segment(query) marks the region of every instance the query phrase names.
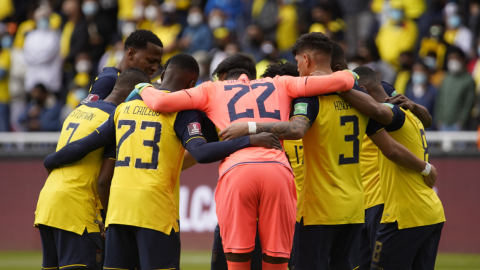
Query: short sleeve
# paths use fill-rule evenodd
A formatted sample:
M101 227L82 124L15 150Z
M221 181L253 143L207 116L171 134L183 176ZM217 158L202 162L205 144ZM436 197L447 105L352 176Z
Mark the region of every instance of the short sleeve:
M319 112L319 102L318 97L300 97L302 98L297 98L293 100L292 105L293 110L292 117L303 117L307 118L311 126L314 121L315 121L317 116Z
M385 127L386 131L388 132L392 132L400 129L404 125L405 121L405 113L401 110L399 106L388 103L382 103L390 107L392 111L393 117L392 123L386 126Z
M96 131L99 135L109 143L115 143L115 124L114 119L115 115L115 111L113 111L110 115L108 119L97 128Z
M195 109L200 110L205 112L208 108L209 104L209 96L208 91L213 92L216 86L217 87L216 83L215 83L211 82L205 82L200 85L194 88L189 88L191 89L184 90L189 96L192 100L194 108ZM221 83L222 82L217 82L217 83Z
M304 96L304 91L306 82L308 79L308 77L301 77L281 76L277 76L273 79L275 85L285 91L289 97L294 98L302 96Z
M93 83L89 94L98 96L98 99L104 100L113 90L116 80L117 79L111 76L105 76L98 79Z
M208 117L204 112L199 112L201 116L202 122L201 120L201 124L203 136L209 143L219 141L218 133L215 125Z
M200 138L204 139L202 131L202 126L201 124L202 120L201 116L199 112L195 110L188 110L186 111L180 111L177 115L174 125L174 129L177 136L181 141L182 145L185 147L188 142L192 139L196 138Z
M103 157L105 159L109 159L116 160L116 144L115 142L113 143L109 143L106 147L105 145Z
M375 134L379 131L383 129L384 127L383 125L372 119L369 119L366 130L366 134L367 136L371 136Z

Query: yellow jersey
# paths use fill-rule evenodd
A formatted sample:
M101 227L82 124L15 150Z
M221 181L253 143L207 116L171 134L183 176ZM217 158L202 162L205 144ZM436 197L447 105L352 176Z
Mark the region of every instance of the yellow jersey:
M284 149L286 154L294 173L295 177L295 182L297 195L297 199L300 195L300 191L303 183L304 175L304 158L303 143L301 139L299 140L284 140L283 143Z
M172 113L161 113L150 110L139 95L132 100L119 105L116 110L104 125L98 128L97 132L108 141L115 137L116 149L116 159L115 170L111 185L106 225L115 224L127 225L151 229L170 234L172 228L178 233L178 181L182 165L185 150L182 144L196 138L203 138L201 133L200 126L201 119L197 111L184 111ZM188 132L184 131L188 128Z
M311 123L310 128L303 138L305 165L304 169L305 177L298 201L297 219L298 223L303 218L304 225L326 225L364 223L364 201L360 162L360 151L369 119L360 113L336 93L309 98L299 98L293 101L294 117L306 117Z
M385 201L385 206L382 218L381 223L389 223L397 221L399 229L402 229L435 224L446 221L442 204L435 191L427 186L422 175L410 169L397 165L383 156L380 156L379 161L381 190ZM412 113L408 110L401 109L405 115L405 120L403 125L393 128L385 127L391 137L411 151L415 155L428 163L428 148L423 125L419 119Z
M381 192L380 186L379 161L379 156L383 155L381 152L369 137L365 134L360 155L360 159L362 180L364 193L364 208L367 209L380 204L383 204L384 202Z
M95 232L99 232L99 228L95 221L101 220L98 209L97 200L98 202L97 183L98 175L101 167L103 155L103 147L88 154L84 159L53 170L47 179L45 184L40 193L35 214L35 225L41 224L80 234L84 234L85 228L90 233ZM59 141L58 140L57 151L61 149L67 144L85 137L92 132L104 122L115 109L116 105L112 103L103 101L99 101L77 107L66 119L63 125Z

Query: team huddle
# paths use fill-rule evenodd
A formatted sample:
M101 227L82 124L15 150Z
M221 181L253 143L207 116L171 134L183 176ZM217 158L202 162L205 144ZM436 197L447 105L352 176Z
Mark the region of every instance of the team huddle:
M136 30L125 40L125 55L116 67L105 68L92 85L89 96L65 119L56 152L46 157L44 163L49 175L39 197L35 214L35 226L39 229L43 251L42 269L180 269L179 173L197 164L221 161L215 197L218 224L214 235L211 270L334 269L433 269L445 217L442 205L433 188L437 175L435 167L428 163L428 150L424 128L431 125L431 117L425 108L397 94L392 86L379 80L374 71L364 66L349 71L342 48L321 33L302 34L291 50L298 64L282 63L272 64L258 80L254 62L250 56L240 53L226 58L213 72L218 81L202 83L196 87L200 67L192 55L176 54L165 63L160 84L151 84L150 77L158 68L163 53L161 40L149 30Z

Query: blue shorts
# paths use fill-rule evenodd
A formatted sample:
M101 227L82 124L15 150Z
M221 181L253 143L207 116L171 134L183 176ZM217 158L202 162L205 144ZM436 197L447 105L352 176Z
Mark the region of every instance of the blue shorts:
M303 218L299 223L297 222L295 226L295 232L293 248L293 254L295 257L293 261L293 269L315 269L319 270L354 269L358 266L358 256L353 255L358 253L358 247L361 230L363 224L322 225L303 225Z
M362 227L359 246L360 254L360 265L359 270L369 270L371 266L372 257L375 244L375 238L379 227L383 212L384 208L384 204L380 204L372 207L365 210L365 222Z
M396 269L418 269L427 270L434 269L437 252L441 234L444 223L403 229L398 229L398 222L381 224L377 233L375 247L372 259L371 269L381 269L385 270Z
M225 255L223 248L222 239L220 235L220 229L217 223L214 234L214 240L212 252L211 266L211 270L227 270L228 268ZM255 240L255 247L252 253L251 262L251 270L262 270L262 251L259 237L257 228L257 234Z
M114 224L110 224L107 230L106 239L106 254L105 258L104 269L124 269L135 270L135 268L141 268L142 270L159 269L179 269L180 253L180 239L178 234L172 229L170 235L151 229L125 225Z
M63 270L84 268L87 269L100 270L101 268L102 246L100 233L88 233L86 229L82 235L81 235L68 231L40 224L38 226L42 243L43 258L42 269L55 269L59 268Z

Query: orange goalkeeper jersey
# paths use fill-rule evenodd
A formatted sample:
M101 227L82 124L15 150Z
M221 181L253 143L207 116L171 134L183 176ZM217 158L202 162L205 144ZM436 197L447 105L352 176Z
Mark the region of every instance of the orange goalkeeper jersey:
M273 122L288 121L291 104L293 98L319 95L337 91L348 91L354 86L354 77L347 70L324 76L295 77L285 76L277 76L273 78L266 78L250 81L245 74L237 80L229 80L203 83L198 87L172 93L167 93L159 91L152 87L145 88L141 93L144 102L150 109L164 113L184 110L195 109L205 112L215 125L221 130L234 123L245 122ZM279 163L290 169L288 161L284 153L278 150L255 147L250 147L236 152L221 162L219 170L220 176L235 166L254 163Z

